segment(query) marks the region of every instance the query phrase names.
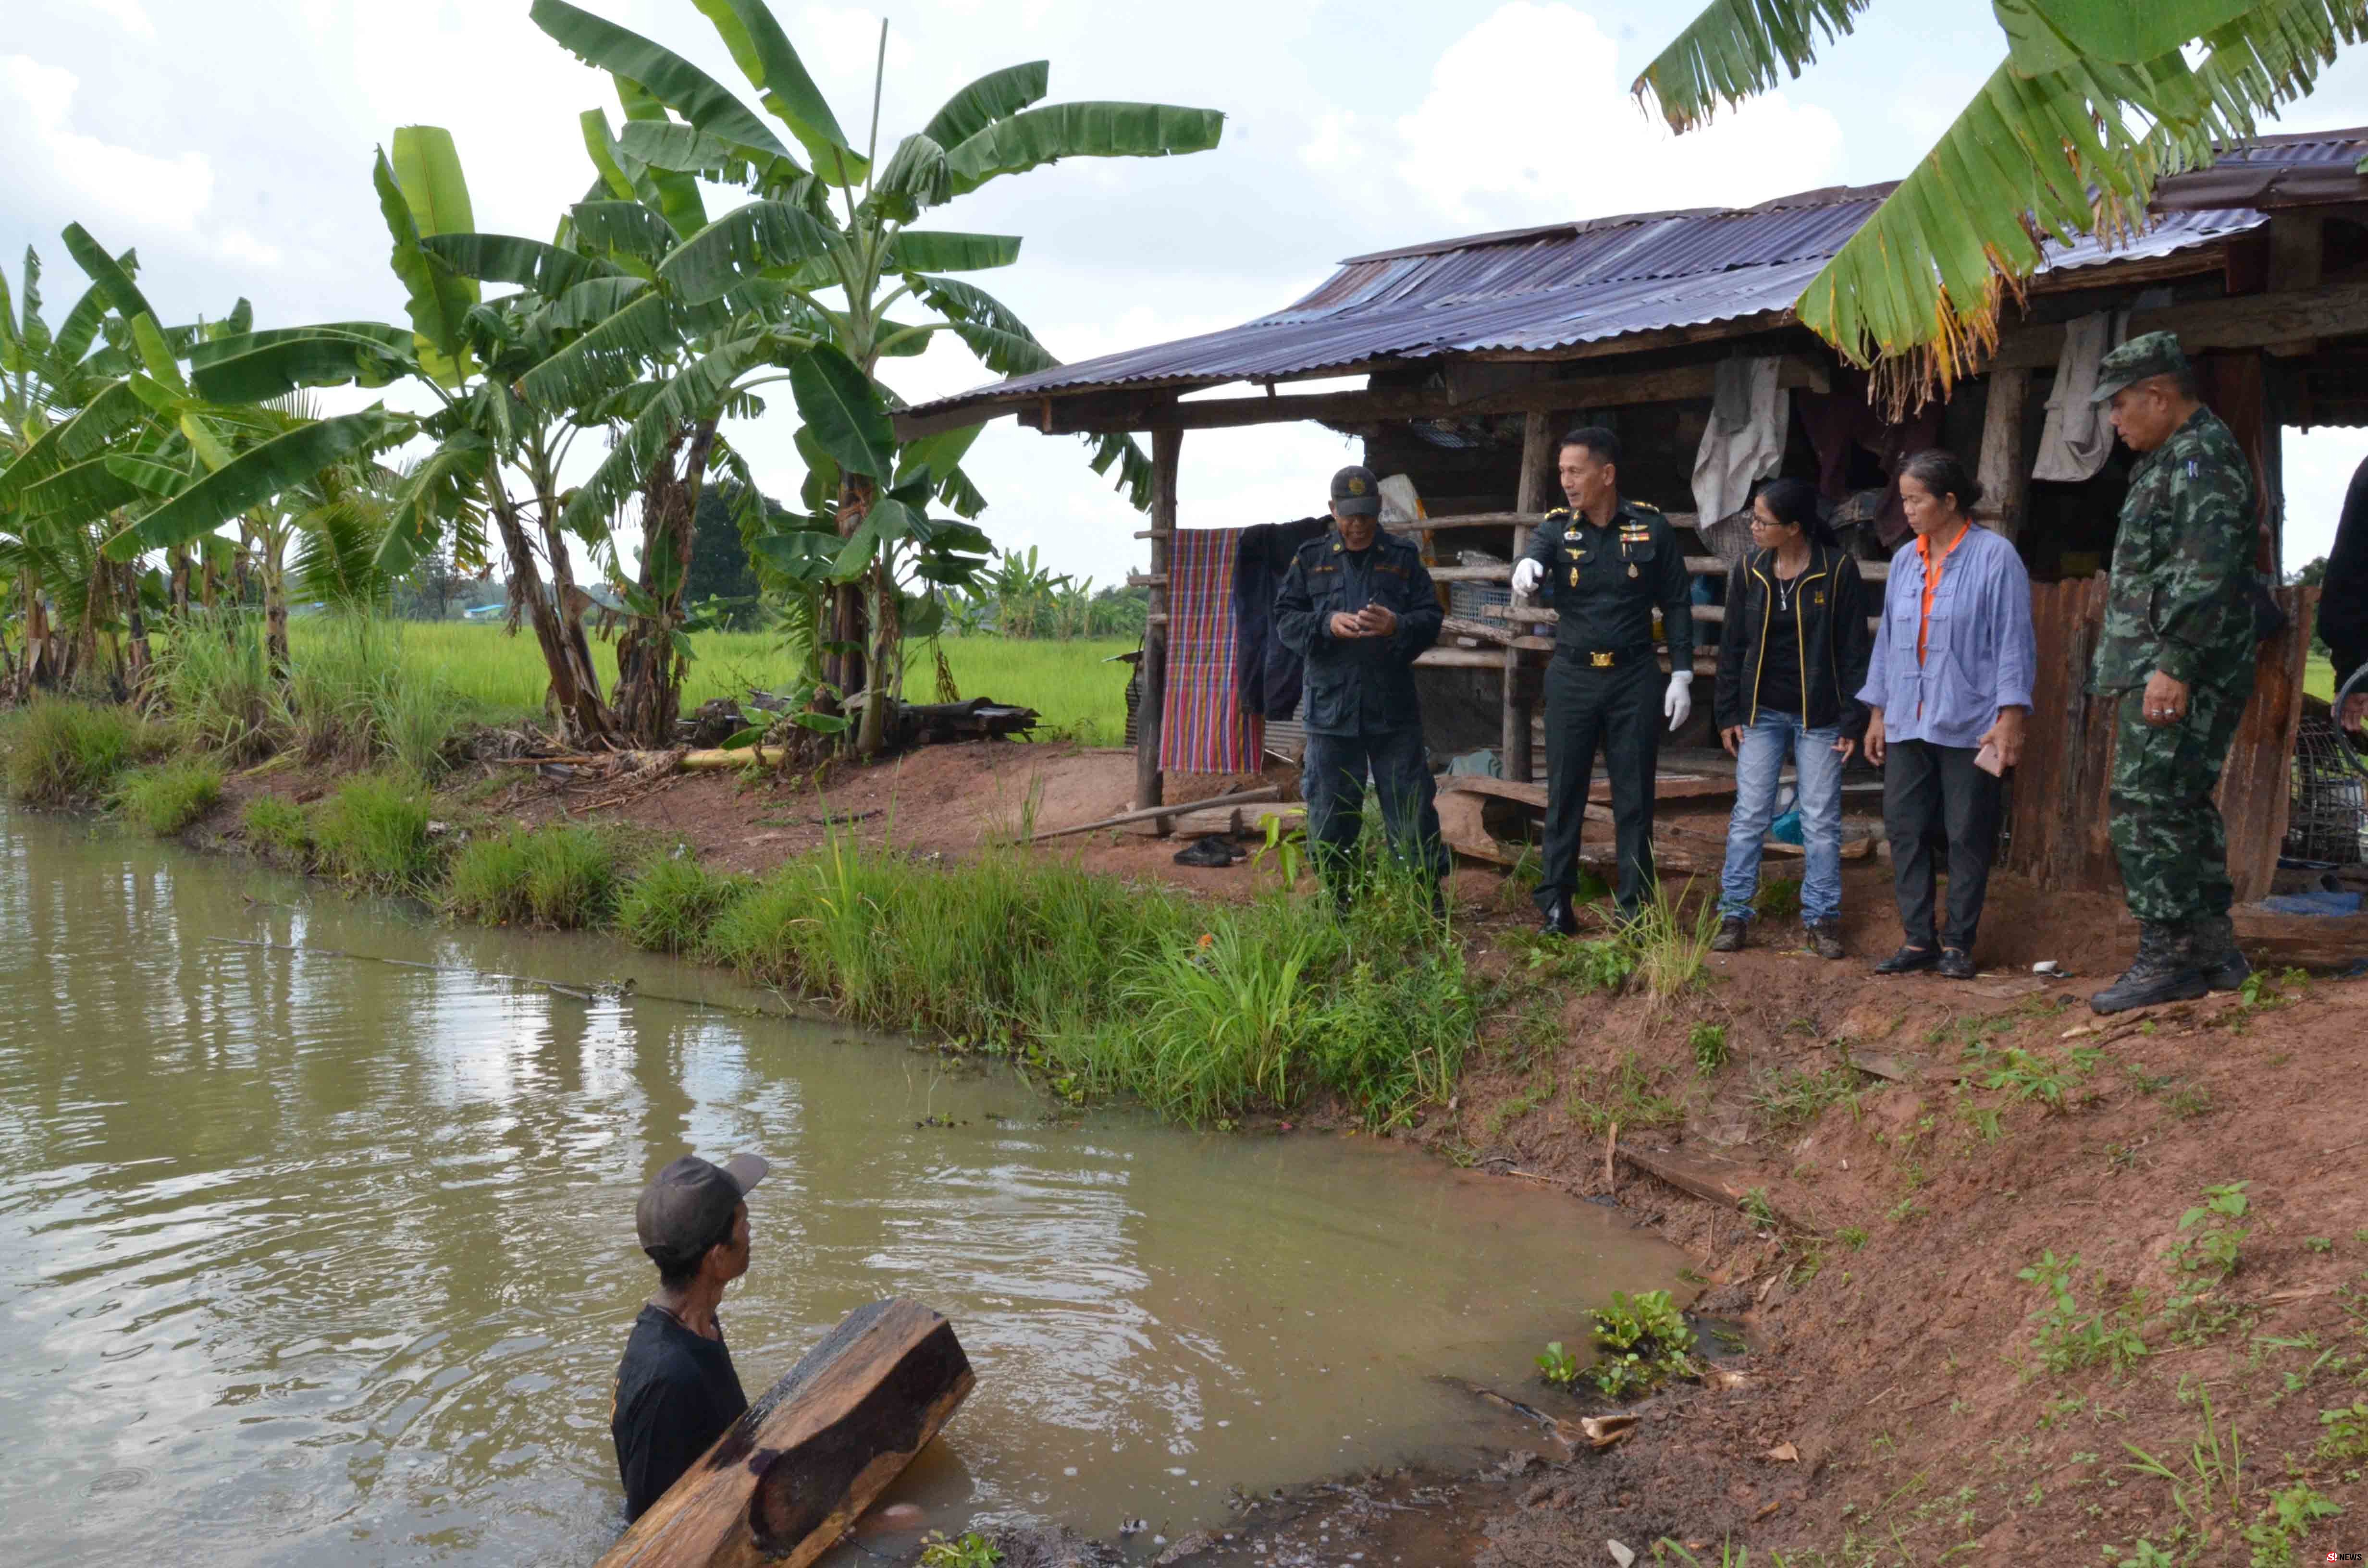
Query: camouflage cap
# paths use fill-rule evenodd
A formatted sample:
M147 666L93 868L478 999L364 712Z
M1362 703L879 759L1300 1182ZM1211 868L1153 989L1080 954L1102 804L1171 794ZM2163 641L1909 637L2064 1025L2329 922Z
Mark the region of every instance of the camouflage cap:
M2145 334L2133 338L2104 356L2100 362L2092 399L2093 403L2105 403L2123 388L2154 376L2180 374L2189 369L2189 362L2173 333L2163 331Z
M1361 465L1352 465L1339 470L1333 477L1330 487L1330 500L1341 514L1350 516L1372 516L1379 514L1381 504L1379 483L1372 470Z

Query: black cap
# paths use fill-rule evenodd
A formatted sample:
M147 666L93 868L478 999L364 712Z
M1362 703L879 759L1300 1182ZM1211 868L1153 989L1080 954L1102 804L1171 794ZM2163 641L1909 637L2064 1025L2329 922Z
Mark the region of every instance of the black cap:
M735 1208L769 1171L768 1163L760 1156L742 1153L720 1165L695 1155L685 1155L668 1164L644 1188L636 1207L637 1236L643 1250L659 1265L690 1266L716 1244L729 1239Z
M1381 504L1379 483L1371 470L1361 465L1353 465L1338 470L1331 481L1330 498L1337 510L1347 515L1378 515Z

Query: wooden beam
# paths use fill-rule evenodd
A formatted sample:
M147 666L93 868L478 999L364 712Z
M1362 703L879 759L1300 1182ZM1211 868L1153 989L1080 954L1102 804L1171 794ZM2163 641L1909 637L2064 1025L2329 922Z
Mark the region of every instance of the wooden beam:
M1503 655L1501 684L1502 703L1499 767L1507 778L1527 781L1534 769L1533 704L1519 649L1508 643ZM1557 434L1553 427L1553 410L1541 408L1526 411L1516 503L1517 512L1522 519L1539 518L1559 494ZM1523 519L1513 524L1512 554L1518 562L1528 547L1534 524ZM1528 604L1528 595L1512 595L1515 607Z
M2315 289L2322 283L2324 216L2309 210L2272 213L2269 225L2270 246L2268 281L2271 292ZM2267 344L2268 352L2283 358L2315 353L2319 342L2316 335Z
M2134 312L2127 328L2131 336L2152 331L2173 331L2190 355L2210 348L2252 347L2310 336L2340 336L2368 332L2368 283L2347 283L2304 290L2196 301ZM2052 368L2059 358L2066 328L2061 324L2024 327L2005 333L1987 369L2020 368L2028 369Z
M1178 477L1182 431L1171 429L1154 432L1151 561L1148 613L1156 618L1146 624L1140 670L1141 688L1137 717L1137 760L1134 805L1140 808L1163 804L1163 778L1159 760L1167 674L1169 550L1178 517Z
M1975 514L2011 542L2016 540L2027 513L2032 461L2022 440L2032 371L2018 367L1995 369L1987 379L1987 398L1976 479L1984 496Z
M899 1299L859 1307L730 1426L712 1447L599 1558L598 1568L804 1568L827 1551L943 1426L974 1386L974 1375L948 1320L916 1302Z

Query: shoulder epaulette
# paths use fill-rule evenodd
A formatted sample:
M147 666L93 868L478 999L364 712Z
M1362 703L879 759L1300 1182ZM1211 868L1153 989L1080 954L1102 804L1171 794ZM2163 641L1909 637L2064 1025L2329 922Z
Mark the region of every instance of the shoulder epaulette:
M1565 506L1549 509L1543 516L1547 520L1566 519L1573 516L1571 509Z
M1657 517L1664 515L1659 508L1649 503L1639 500L1623 498L1622 505L1625 506Z

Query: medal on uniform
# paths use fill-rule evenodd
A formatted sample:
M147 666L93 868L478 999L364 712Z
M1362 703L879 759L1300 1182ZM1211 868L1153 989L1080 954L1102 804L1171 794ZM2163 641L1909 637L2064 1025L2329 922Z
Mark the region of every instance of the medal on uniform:
M1632 562L1627 569L1627 575L1633 579L1639 577L1638 566Z

